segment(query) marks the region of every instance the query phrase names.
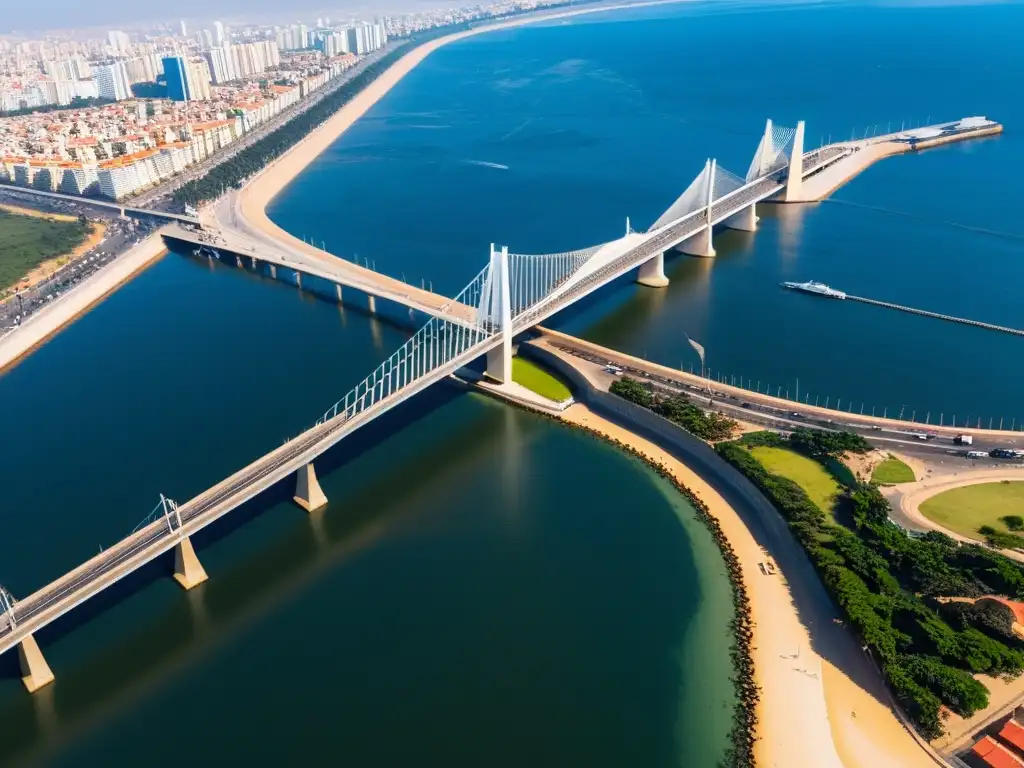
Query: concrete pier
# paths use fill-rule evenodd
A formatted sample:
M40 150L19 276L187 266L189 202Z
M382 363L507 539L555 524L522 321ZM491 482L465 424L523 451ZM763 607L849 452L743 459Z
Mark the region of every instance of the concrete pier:
M275 279L277 278L277 270L276 265L272 264L268 264L271 277Z
M327 504L328 501L318 482L313 463L308 463L296 472L296 489L294 497L294 501L307 512L311 512Z
M240 256L236 254L236 265L239 269L243 267L241 256Z
M295 279L296 285L301 291L302 287L302 273L296 270L295 275Z
M208 579L208 576L197 557L189 537L183 537L175 547L175 567L174 578L184 589L189 590Z
M644 286L658 288L667 286L669 281L664 272L664 252L658 254L640 266L636 282Z
M723 223L727 228L743 231L752 232L756 231L758 218L756 215L756 204L753 204L742 210L725 220Z
M803 201L802 187L803 179L803 146L805 130L805 121L798 121L792 145L786 184L782 199L786 202L798 202Z
M54 681L54 676L43 656L33 635L29 634L21 640L18 646L19 661L23 683L28 691L32 693Z
M713 247L711 227L709 226L678 245L676 249L681 252L689 255L707 258L715 257L716 253Z
M343 296L342 291L342 284L335 284L336 293L337 301L341 304Z
M371 293L368 297L368 309L371 314L376 314L376 304L375 297Z

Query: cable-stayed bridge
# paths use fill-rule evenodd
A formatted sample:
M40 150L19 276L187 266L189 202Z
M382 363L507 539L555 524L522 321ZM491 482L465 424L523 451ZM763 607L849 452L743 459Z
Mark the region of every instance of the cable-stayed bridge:
M798 199L800 183L857 150L852 145L833 145L803 153L803 122L794 129L775 128L769 121L750 167L742 179L709 160L700 174L646 232L633 231L627 220L624 235L617 240L566 253L526 255L491 246L489 262L455 298L439 303L439 312L361 382L325 411L309 429L187 502L178 504L165 496L132 534L67 574L19 601L0 587L0 653L17 647L26 687L32 692L54 679L33 634L130 573L173 549L175 556L175 578L187 589L207 579L189 537L289 475L296 475L295 501L310 512L327 502L317 480L312 461L348 435L476 359L486 356L487 376L499 382L510 381L513 337L639 266L638 282L651 286L667 285L663 269L665 251L675 248L699 256L713 256L712 229L717 225L753 231L756 227L756 204L769 199Z

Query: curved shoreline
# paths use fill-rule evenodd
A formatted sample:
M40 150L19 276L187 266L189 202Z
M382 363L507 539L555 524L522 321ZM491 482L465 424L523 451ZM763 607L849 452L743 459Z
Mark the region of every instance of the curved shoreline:
M336 257L299 239L273 222L267 214L268 205L298 176L391 90L395 85L433 52L449 43L485 33L513 28L529 24L609 11L683 3L691 0L645 0L640 2L583 8L519 18L458 32L423 43L405 54L321 125L261 171L246 184L230 204L236 216L260 231L263 235L286 242L288 246L319 257L332 259Z
M704 499L684 482L681 471L673 463L685 466L654 445L650 445L651 453L646 452L647 443L637 436L626 440L606 428L602 419L581 404L576 404L566 413L555 415L537 412L582 431L592 437L615 447L642 462L672 485L693 507L713 538L725 562L732 594L733 610L730 620L731 637L730 656L732 660L737 701L733 714L729 738L730 746L721 764L730 768L744 768L771 763L757 759L757 745L764 742L760 735L758 711L761 707L761 687L758 683L753 658L756 636L752 610L741 562L719 518L721 510L714 511ZM724 500L712 497L716 507L719 500L725 506Z

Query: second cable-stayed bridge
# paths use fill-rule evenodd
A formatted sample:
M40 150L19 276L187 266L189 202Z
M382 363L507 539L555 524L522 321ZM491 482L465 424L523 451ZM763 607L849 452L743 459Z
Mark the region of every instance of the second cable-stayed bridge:
M521 255L491 246L490 260L450 304L470 310L452 317L434 316L363 381L326 410L309 429L192 499L180 505L163 497L149 517L130 535L67 574L18 601L0 587L0 653L17 647L26 687L32 692L54 679L33 634L135 570L170 551L175 552L175 578L188 589L207 577L192 548L190 536L288 476L296 475L295 501L310 512L328 502L316 479L312 461L348 435L479 357L486 356L488 376L501 383L511 380L512 338L638 266L640 282L652 286L664 285L663 254L673 248L701 256L713 256L712 228L718 224L751 231L756 227L756 204L769 198L798 199L800 183L857 150L848 144L832 145L804 154L802 122L796 129L777 129L769 122L747 173L742 179L709 161L696 179L646 232L634 232L627 222L624 235L617 240L566 253Z

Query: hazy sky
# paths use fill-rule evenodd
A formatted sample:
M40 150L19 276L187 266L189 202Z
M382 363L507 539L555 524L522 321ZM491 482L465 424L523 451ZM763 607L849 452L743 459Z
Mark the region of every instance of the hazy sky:
M279 0L176 0L172 3L140 2L136 0L105 0L101 3L78 0L48 0L44 2L26 2L22 0L0 0L0 33L48 29L89 28L98 30L125 28L142 22L165 21L176 24L179 19L185 19L190 28L200 28L215 19L281 22L308 21L320 16L346 17L355 13L371 16L380 13L396 13L462 4L451 0L343 0L321 4L314 0L283 2ZM308 4L308 10L299 10Z

